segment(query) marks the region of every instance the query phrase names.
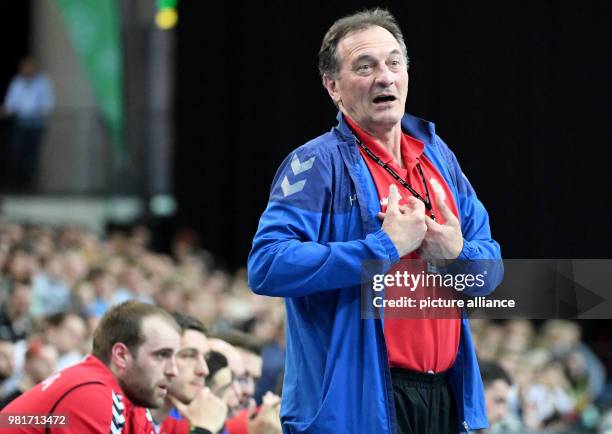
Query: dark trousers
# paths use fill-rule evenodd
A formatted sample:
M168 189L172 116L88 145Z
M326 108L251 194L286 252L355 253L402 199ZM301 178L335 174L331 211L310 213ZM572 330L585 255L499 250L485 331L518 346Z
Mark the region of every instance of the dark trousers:
M8 182L9 186L17 188L32 188L37 170L40 147L44 129L41 127L28 127L15 124L9 148L9 153Z
M458 434L459 428L456 413L456 404L450 388L444 374L429 374L414 372L392 367L391 372L397 420L398 434Z

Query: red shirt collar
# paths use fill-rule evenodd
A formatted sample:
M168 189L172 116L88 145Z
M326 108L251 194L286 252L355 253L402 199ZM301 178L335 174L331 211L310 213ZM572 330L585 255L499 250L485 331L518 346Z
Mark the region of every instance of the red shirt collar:
M394 161L392 155L372 136L360 127L351 119L344 114L344 118L360 141L387 165ZM410 170L417 164L419 157L423 154L424 148L424 143L410 136L402 131L401 138L401 154L406 169Z

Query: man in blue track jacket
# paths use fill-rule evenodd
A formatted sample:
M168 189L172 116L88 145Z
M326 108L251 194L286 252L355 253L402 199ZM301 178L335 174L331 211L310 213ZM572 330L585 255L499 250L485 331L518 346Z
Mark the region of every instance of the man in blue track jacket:
M294 150L277 171L266 210L261 217L248 262L249 285L256 294L285 297L287 314L287 352L281 411L283 433L349 434L421 433L434 434L454 433L487 427L483 388L467 318L451 320L401 320L362 319L360 312L360 281L363 261L378 260L390 267L402 258L420 258L429 261L447 260L500 259L500 247L491 237L487 213L447 145L436 135L433 124L404 113L408 84L408 59L401 30L389 12L375 8L338 19L326 33L319 55L319 67L325 88L339 110L337 127ZM487 295L501 280L501 271L489 277L487 285L468 295Z

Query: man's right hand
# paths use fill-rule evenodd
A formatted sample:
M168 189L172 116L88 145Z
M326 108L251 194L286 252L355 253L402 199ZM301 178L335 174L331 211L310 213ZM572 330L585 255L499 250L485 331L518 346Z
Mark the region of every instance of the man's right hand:
M400 207L399 202L401 197L396 185L392 184L389 189L389 195L386 213L379 213L379 217L383 220L382 228L387 234L392 241L396 248L400 257L417 250L421 245L427 230L425 208L423 202L412 196L408 198L407 205Z
M212 393L209 388L204 388L189 405L185 405L172 396L169 396L173 404L187 420L191 426L195 426L204 428L214 433L220 431L224 424L228 413L228 409L226 404Z

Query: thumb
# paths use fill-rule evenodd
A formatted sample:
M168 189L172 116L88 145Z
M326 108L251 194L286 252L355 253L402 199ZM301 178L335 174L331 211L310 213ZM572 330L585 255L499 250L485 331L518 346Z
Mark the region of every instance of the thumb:
M389 188L389 194L387 206L387 213L390 212L399 213L399 201L401 200L401 196L396 185L392 183Z

